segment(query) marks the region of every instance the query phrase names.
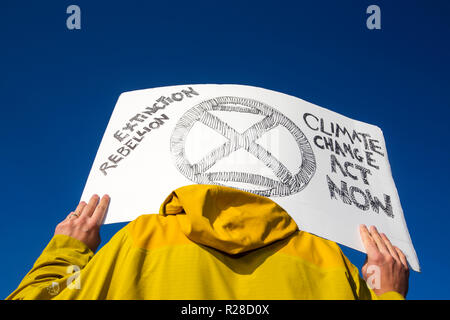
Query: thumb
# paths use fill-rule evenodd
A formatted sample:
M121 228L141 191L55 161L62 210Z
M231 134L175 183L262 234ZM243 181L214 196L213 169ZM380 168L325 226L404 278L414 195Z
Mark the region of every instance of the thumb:
M365 261L361 269L363 276L367 275L366 274L366 272L368 264L368 256L366 255Z

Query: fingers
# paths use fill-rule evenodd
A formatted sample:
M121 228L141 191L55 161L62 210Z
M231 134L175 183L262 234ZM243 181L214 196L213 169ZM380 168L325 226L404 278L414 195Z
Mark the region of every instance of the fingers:
M400 259L397 252L392 245L390 241L384 233L383 234L382 232L381 237L385 244L388 250L391 255L395 259L399 262L400 262Z
M393 257L397 261L407 267L407 261L405 256L401 250L393 245L385 234L383 232L380 236L375 226L371 226L369 231L365 225L360 225L360 231L364 246L368 255L374 254L379 252L386 256L389 255Z
M381 253L385 254L389 253L389 251L385 243L379 234L378 231L375 226L371 226L370 229L370 233L378 248Z
M70 219L75 216L79 217L88 218L92 218L99 226L103 220L105 214L107 210L109 204L110 198L108 195L104 195L100 201L98 195L94 194L90 199L88 203L81 201L78 205L75 211L70 212L66 219Z
M69 219L74 215L80 216L82 211L87 204L83 201L81 201L78 205L75 211L70 212L66 219Z
M90 199L88 203L83 209L80 216L87 217L91 217L97 205L99 200L99 196L95 194L90 198Z
M87 204L85 201L81 201L78 205L74 212L76 215L80 216L83 210Z
M93 213L91 218L98 224L96 225L100 225L102 222L106 212L109 204L110 198L108 195L104 195L101 199L98 205Z
M362 240L364 246L368 255L370 255L378 252L379 250L376 243L369 232L366 226L364 225L360 225L360 233Z
M401 262L406 269L409 269L406 257L402 251L397 247L394 247L394 248L396 251Z

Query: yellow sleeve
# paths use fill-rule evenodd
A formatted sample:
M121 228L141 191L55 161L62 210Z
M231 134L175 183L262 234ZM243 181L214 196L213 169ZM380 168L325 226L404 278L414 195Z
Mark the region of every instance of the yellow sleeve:
M389 291L391 292L387 292L378 296L378 300L405 300L405 299L400 293L393 291Z
M81 270L87 264L94 254L84 243L74 238L64 235L55 235L41 254L31 269L19 285L17 289L6 298L7 300L26 299L50 299L58 294L62 290L70 284L70 281L73 277L73 272Z

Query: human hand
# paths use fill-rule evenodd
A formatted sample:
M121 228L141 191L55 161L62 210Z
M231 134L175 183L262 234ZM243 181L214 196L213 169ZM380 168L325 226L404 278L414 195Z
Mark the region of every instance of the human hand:
M107 194L103 196L99 202L99 195L93 195L87 204L84 201L80 202L76 209L67 216L65 220L58 224L55 230L55 235L60 234L67 235L83 242L94 252L95 252L101 241L99 231L100 231L100 227L109 204L110 198Z
M367 253L366 261L362 269L363 277L376 294L380 295L386 292L395 291L406 297L408 287L409 269L406 258L402 251L398 248L393 246L384 233L380 235L375 227L371 226L369 231L365 225L360 225L360 232L363 243Z

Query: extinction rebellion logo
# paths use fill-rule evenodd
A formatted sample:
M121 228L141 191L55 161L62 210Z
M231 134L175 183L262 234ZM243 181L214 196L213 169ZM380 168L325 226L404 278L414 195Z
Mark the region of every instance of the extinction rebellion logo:
M171 137L170 148L177 168L183 175L192 181L201 184L214 184L227 186L227 182L256 186L253 190L244 186L239 189L264 196L287 196L299 192L305 188L315 173L316 163L313 151L306 137L297 125L283 114L266 104L252 99L229 96L225 96L204 101L187 111L179 120L175 127ZM294 139L301 155L301 162L298 166L296 172L292 172L272 153L256 142L261 136L279 126L284 127ZM197 162L191 163L186 156L186 141L193 126L198 122L210 128L225 138L226 142L217 147L207 149L209 152ZM273 172L277 179L260 174L248 172L232 171L206 172L220 160L228 157L234 152L243 149L258 159L261 164ZM234 113L236 121L249 114L263 116L262 120L252 125L242 133L233 128L233 124L225 121L214 115L214 111L218 111ZM208 148L207 144L200 148Z

